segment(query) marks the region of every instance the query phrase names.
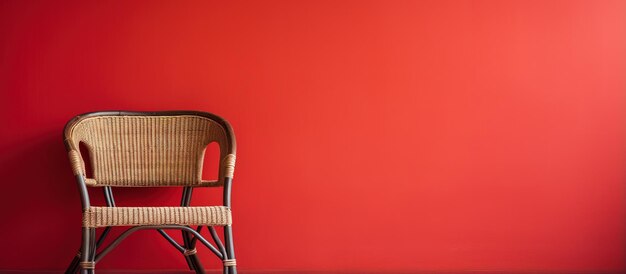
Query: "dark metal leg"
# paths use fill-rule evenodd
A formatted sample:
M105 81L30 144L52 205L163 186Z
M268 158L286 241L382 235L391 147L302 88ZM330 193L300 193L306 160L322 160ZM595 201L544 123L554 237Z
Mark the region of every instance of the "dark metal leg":
M234 246L233 242L232 229L232 225L228 225L224 227L225 248L226 250L225 258L227 257L230 262L231 260L234 264L225 267L227 271L225 271L225 274L237 274L235 257Z
M195 271L197 273L204 274L205 272L204 267L195 253L184 256L187 262L190 269ZM181 201L181 206L185 207L190 205L191 200L193 191L193 187L186 187L183 189L183 193ZM195 250L195 241L192 242L190 233L186 231L182 231L182 236L184 245L183 245L186 249L191 250Z
M188 187L184 187L183 190L181 201L181 207L188 206L189 204L190 199L188 199L190 193L189 192L190 188ZM187 248L189 245L189 237L187 232L185 231L181 231L183 240L183 247ZM195 270L195 266L189 257L190 256L185 256L185 259L187 263L190 270Z
M187 256L194 265L199 266L196 270L195 268L195 272L199 274L205 274L206 272L202 266L198 257L194 253L194 255Z
M100 236L100 238L96 241L96 228L83 228L83 237L80 251L66 272L66 274L74 274L80 268L82 273L95 273L95 264L96 250L104 241L104 240L112 228L107 226ZM111 187L105 187L103 190L107 206L114 207L115 205Z
M80 258L80 250L79 250L72 260L70 264L67 269L66 268L65 274L75 274L79 266Z
M195 267L195 272L201 274L206 274L205 270L196 253L194 251L194 253L188 256L187 256ZM187 248L191 250L196 250L196 245L197 241L191 239L191 235L189 232L187 233L188 241ZM196 230L199 234L202 230L202 226L198 226L197 230ZM197 239L197 236L196 238L193 239Z
M188 248L189 246L188 233L185 231L181 231L183 240L183 247ZM187 263L190 270L195 270L196 267L194 263L191 259L190 256L185 256L185 259Z
M91 274L95 273L95 243L96 245L95 236L95 228L83 228L83 235L81 253L81 257L80 264L81 274Z
M226 254L223 255L223 262L225 269L224 274L237 274L236 264L232 233L232 225L228 225L224 227L224 235ZM223 198L224 206L230 208L231 206L231 200L232 176L228 176L224 178L224 187Z
M101 246L109 232L110 232L111 228L112 227L106 227L98 239L96 243L96 249L100 246Z
M212 226L208 226L208 228L213 239L219 249L219 250L221 253L222 254L226 254L226 251L224 246L214 227Z
M91 241L90 245L91 249L90 256L90 261L93 265L93 267L89 272L90 274L94 274L95 272L95 259L97 247L96 233L96 229L94 228L95 229L91 229L91 235L90 239Z
M190 269L196 271L194 272L199 273L204 274L205 272L204 268L202 264L195 253L188 255L185 256L185 257ZM195 242L192 242L191 237L191 235L186 231L182 231L184 244L184 248L188 250L195 250Z

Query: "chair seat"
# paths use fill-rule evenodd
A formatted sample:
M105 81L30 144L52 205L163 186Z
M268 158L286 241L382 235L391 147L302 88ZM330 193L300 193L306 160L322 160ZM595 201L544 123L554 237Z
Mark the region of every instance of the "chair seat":
M166 225L170 224L183 225L197 225L220 226L231 225L232 222L231 211L228 207L220 206L207 206L203 207L89 207L83 214L83 226L92 228L112 226L129 226L152 225Z

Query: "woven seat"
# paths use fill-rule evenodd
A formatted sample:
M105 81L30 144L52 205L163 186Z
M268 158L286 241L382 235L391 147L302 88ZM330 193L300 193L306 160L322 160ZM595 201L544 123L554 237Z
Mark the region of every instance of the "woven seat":
M76 117L66 124L64 136L70 162L80 190L83 216L82 242L80 250L67 269L66 274L73 274L80 270L81 274L94 274L97 262L133 232L146 229L155 229L184 256L190 269L201 274L206 273L197 255L196 243L204 245L222 261L224 274L237 274L232 232L231 190L236 158L236 144L234 134L228 122L222 118L211 113L192 111L137 112L111 111L88 113ZM113 188L130 188L179 187L183 189L180 207L117 207L113 195ZM190 206L194 189L201 187L223 187L223 201L222 205ZM219 146L219 167L216 180L205 180L202 173L206 148L214 142ZM87 188L100 188L104 193L106 205L92 205ZM100 247L113 227L130 227L105 247ZM171 237L166 230L176 229L182 231L182 243ZM208 229L215 246L200 234L204 226ZM218 226L223 228L223 242L215 229ZM97 229L102 231L97 238Z
M179 225L198 225L221 226L232 224L231 212L229 208L221 206L207 206L205 207L90 207L87 211L83 213L83 226L95 228L113 226L163 225L176 224Z

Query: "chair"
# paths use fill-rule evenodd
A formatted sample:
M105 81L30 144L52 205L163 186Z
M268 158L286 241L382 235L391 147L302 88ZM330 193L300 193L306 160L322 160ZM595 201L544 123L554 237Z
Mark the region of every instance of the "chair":
M124 239L135 231L154 228L186 258L189 268L197 273L206 273L196 254L196 242L203 244L223 262L223 274L237 274L233 243L231 207L231 188L235 162L236 143L232 128L226 120L211 113L188 111L146 112L117 112L97 112L80 115L68 122L64 130L65 143L80 192L83 212L82 223L82 242L79 251L67 269L65 273L95 273L95 265ZM183 191L180 207L116 207L112 191L114 187L181 187ZM189 206L193 190L197 187L223 187L223 206ZM202 180L202 169L205 149L211 142L217 142L220 150L218 180ZM91 206L87 187L102 188L107 206ZM131 227L106 246L102 245L111 228L117 226ZM83 157L79 151L81 142L88 151L92 171L88 178ZM178 243L164 231L173 229L181 230L183 243ZM207 227L215 246L200 234L203 227ZM223 226L224 245L216 232L215 226ZM96 238L96 229L103 230Z

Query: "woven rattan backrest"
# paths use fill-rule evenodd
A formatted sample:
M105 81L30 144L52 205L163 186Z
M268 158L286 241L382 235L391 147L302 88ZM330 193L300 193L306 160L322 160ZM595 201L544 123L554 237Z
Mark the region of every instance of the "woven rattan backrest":
M217 121L209 117L187 113L159 113L147 115L117 113L109 114L104 113L80 117L69 123L66 129L66 143L70 148L70 156L77 151L80 143L84 143L89 152L94 177L87 180L88 184L102 186L176 186L199 185L219 185L221 180L212 182L202 180L202 168L205 149L210 142L218 142L220 149L220 161L232 157L234 167L234 140L228 124L221 120ZM225 171L221 169L219 177L223 177ZM79 158L83 169L82 157L75 157Z

